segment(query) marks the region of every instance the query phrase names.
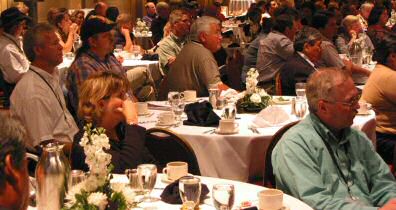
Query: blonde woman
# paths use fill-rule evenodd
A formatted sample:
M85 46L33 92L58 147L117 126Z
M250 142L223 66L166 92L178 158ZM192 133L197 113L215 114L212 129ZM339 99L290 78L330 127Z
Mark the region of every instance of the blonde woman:
M94 127L102 127L106 129L106 134L109 138L111 147L107 152L112 155L113 173L122 173L129 168L136 168L138 164L154 162L154 159L145 147L145 129L137 125L137 114L135 105L128 96L129 84L125 78L113 73L105 72L93 75L82 84L79 94L79 99L78 114L81 119L81 128L87 123L92 123ZM77 169L88 170L85 160L85 155L82 148L79 144L81 137L83 136L84 130L80 128L80 132L75 137L72 149L72 168Z

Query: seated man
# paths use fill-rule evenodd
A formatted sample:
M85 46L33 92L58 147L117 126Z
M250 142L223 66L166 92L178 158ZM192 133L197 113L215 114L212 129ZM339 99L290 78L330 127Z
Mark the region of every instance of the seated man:
M294 49L297 51L286 61L286 64L280 69L281 91L281 95L296 95L295 88L295 84L298 82L305 82L311 73L317 70L316 69L314 63L320 59L321 53L321 37L319 33L306 36L303 32L297 35L294 45Z
M157 12L156 11L156 7L154 3L152 2L147 2L145 5L146 12L146 16L145 16L141 19L146 23L147 27L151 27L151 24L153 20L156 16Z
M350 75L345 71L335 69L322 69L313 73L307 83L306 92L310 113L306 118L285 133L272 152L272 161L277 187L285 192L303 201L315 209L335 209L339 210L366 209L396 209L396 182L387 165L376 152L370 140L361 132L350 127L359 107L359 94Z
M54 139L66 144L66 148L71 145L74 136L78 130L73 118L67 108L62 90L59 83L59 72L56 67L63 61L62 47L59 43L59 40L55 33L55 28L48 24L39 24L25 34L23 46L27 57L31 61L31 65L30 69L17 84L11 96L11 115L19 119L24 126L27 132L27 136L25 140L25 146L33 152L38 152L37 148L41 142Z
M25 156L25 148L23 142L26 134L25 130L19 122L11 118L0 114L0 192L0 209L5 210L24 210L28 208L29 188L29 179L27 166L27 162Z
M204 97L209 95L208 90L210 85L217 85L222 84L217 64L214 58L213 53L220 49L221 45L221 37L220 22L215 18L207 16L200 17L192 24L191 28L190 37L192 41L185 45L178 55L163 83L164 88L160 90L160 98L166 98L166 96L169 91L173 91L196 90L198 97Z
M156 6L157 13L158 15L152 21L151 25L150 30L152 33L152 40L155 46L164 36L164 28L166 24L168 21L170 11L169 6L166 2L158 2Z
M174 10L170 15L169 19L170 27L170 35L162 39L157 50L159 57L160 68L164 74L168 74L169 68L173 63L187 40L187 35L189 34L191 23L191 16L185 11L178 10Z

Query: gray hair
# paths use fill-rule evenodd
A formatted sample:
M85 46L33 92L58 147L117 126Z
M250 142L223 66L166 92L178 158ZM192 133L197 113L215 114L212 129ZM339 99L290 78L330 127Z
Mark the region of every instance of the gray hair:
M312 74L307 81L306 90L307 101L308 101L310 112L316 113L318 109L318 104L319 100L323 99L328 100L334 100L334 87L335 87L345 82L349 78L351 78L349 72L345 71L338 68L322 68Z
M26 136L26 132L24 128L19 121L3 114L0 114L0 193L4 188L5 182L8 181L14 182L17 180L11 180L10 177L6 177L6 175L4 171L6 166L5 161L6 156L10 154L12 162L12 167L18 169L22 169L23 165L23 161L25 156L25 151L24 140Z
M349 30L352 24L359 22L360 24L359 19L357 16L351 15L347 15L342 21L342 23L341 23L344 28L344 29Z
M168 9L169 8L169 4L165 2L158 2L156 5L156 10L158 11L159 10Z
M28 30L24 36L23 41L23 47L25 54L29 61L33 62L35 60L36 56L34 49L37 45L38 46L42 45L45 41L42 34L54 32L56 31L55 27L47 23L41 23Z
M189 15L188 12L181 10L177 9L172 11L169 17L169 21L170 25L174 25L176 22L181 20L184 14L185 15Z
M213 24L220 24L220 21L217 19L213 17L207 16L203 16L193 21L195 22L191 25L190 32L190 36L191 40L200 41L199 39L198 39L201 32L205 32L206 33L210 32L210 26Z
M373 6L374 8L374 4L370 2L366 2L362 4L359 9L361 10L359 11L363 11L368 9L372 9Z

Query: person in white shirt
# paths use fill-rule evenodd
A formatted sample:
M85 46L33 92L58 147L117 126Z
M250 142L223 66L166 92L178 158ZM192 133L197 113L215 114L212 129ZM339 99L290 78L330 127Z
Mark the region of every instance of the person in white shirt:
M30 69L17 84L11 96L11 115L21 121L27 131L27 137L25 142L28 149L33 151L37 151L37 147L41 142L49 140L55 140L66 144L66 148L70 148L72 140L78 129L73 119L66 106L62 90L59 84L59 72L56 67L63 61L62 47L59 43L59 39L55 33L55 28L48 24L38 24L27 32L24 37L24 50L31 63Z

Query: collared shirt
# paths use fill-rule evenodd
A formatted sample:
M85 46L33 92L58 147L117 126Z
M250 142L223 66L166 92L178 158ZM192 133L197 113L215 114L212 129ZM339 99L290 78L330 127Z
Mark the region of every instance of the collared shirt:
M100 59L96 54L89 50L80 54L80 56L76 57L74 61L68 70L66 82L66 86L68 90L68 95L73 111L73 112L77 112L78 102L78 90L83 81L85 81L90 75L106 71L112 72L117 74L126 76L125 72L120 62L116 59L114 55L110 54L106 56L105 60ZM76 113L71 113L75 115Z
M160 68L165 75L168 73L169 69L168 63L168 59L171 57L176 57L179 53L186 42L186 38L179 38L171 32L170 35L162 39L159 44L159 47L156 52L158 53L159 58Z
M316 66L321 67L334 67L341 68L341 69L345 67L345 65L342 59L341 59L335 46L332 42L332 41L328 39L324 36L322 34L321 50L322 48L321 54L321 58L316 64Z
M34 66L31 66L32 69L42 76L42 78L30 69L17 84L11 96L11 115L19 119L22 123L27 131L26 146L32 150L42 141L54 139L64 142L72 142L75 134L77 133L78 129L74 121L65 104L65 101L62 90L59 84L59 72L56 68L52 74Z
M30 63L25 55L23 51L22 44L21 40L7 33L3 32L3 33L0 37L0 68L3 74L4 79L9 83L14 84L20 79L22 75L28 71Z
M287 131L279 142L275 147L272 154L272 161L277 187L287 193L303 201L315 209L326 209L349 210L355 209L364 210L374 210L388 202L391 198L396 198L396 182L387 165L376 152L372 144L365 134L352 128L348 128L343 131L343 137L339 140L333 134L320 120L316 115L311 113L302 121ZM358 200L352 200L345 184L323 141L327 141L334 153L335 158L341 170L349 182L353 183L350 188L353 196L358 198Z
M298 54L306 61L307 61L308 64L312 66L315 70L317 70L314 64L315 63L312 63L309 59L304 53L297 51Z
M257 62L256 67L259 73L258 82L268 82L274 80L275 76L285 63L288 58L293 55L294 51L293 42L287 37L283 34L276 31L271 31L264 39L260 40L260 44L259 49L257 56Z

